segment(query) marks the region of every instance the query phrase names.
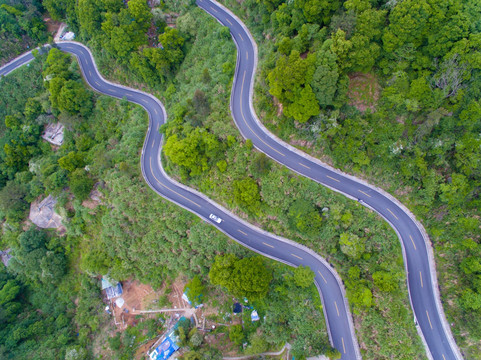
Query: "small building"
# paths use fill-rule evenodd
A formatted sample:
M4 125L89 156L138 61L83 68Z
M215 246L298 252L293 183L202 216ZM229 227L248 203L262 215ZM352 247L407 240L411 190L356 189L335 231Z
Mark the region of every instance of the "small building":
M101 282L101 290L105 292L108 300L110 300L120 296L123 292L120 282L117 282L116 286L112 285L111 281L107 276L103 276Z
M172 354L180 348L177 343L179 339L175 334L175 331L179 325L180 321L185 321L186 319L185 317L181 317L177 323L174 326L165 336L160 338L161 343L150 353L147 354L151 360L166 360L170 358ZM157 342L154 346L156 346Z

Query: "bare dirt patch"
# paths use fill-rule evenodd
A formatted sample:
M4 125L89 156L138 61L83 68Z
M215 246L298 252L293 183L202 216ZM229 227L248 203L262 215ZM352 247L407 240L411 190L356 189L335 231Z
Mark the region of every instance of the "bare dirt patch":
M128 325L135 326L136 322L137 322L135 310L143 310L147 306L146 299L158 298L158 296L151 286L149 285L142 284L136 280L127 280L122 283L123 291L121 296L124 300L124 305L120 309L113 301L111 304L111 310L112 308L115 323L118 329L122 330L126 329Z
M369 108L373 112L375 111L376 105L380 95L380 87L374 74L354 73L349 76L349 89L348 91L349 105L356 107L360 111L365 112Z
M43 19L47 27L47 31L52 34L56 34L61 25L61 22L52 20L51 18L47 17Z
M273 97L273 101L274 105L277 109L277 117L280 117L283 113L283 106L276 97Z

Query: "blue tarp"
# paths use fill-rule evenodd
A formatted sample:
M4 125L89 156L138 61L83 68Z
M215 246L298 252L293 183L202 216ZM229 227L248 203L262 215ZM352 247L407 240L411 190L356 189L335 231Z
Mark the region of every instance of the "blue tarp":
M152 360L167 360L175 351L179 349L179 346L176 344L177 338L175 334L175 331L178 327L182 321L188 321L183 315L179 320L165 337L161 344L149 355Z
M171 336L167 336L165 340L154 350L150 356L152 360L167 360L175 351L179 349L179 346L169 337Z

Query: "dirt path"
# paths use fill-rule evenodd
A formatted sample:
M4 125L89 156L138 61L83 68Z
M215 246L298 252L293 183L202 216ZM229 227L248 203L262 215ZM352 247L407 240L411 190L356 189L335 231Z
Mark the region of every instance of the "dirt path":
M282 354L286 349L290 350L291 346L289 343L286 343L281 350L280 350L276 352L264 352L264 353L248 355L236 357L223 357L223 360L240 360L247 359L259 356L278 356Z

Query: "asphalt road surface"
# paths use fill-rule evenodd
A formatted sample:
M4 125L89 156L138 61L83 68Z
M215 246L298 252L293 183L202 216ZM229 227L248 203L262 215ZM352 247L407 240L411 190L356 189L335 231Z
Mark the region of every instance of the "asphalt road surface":
M436 304L425 241L416 224L397 203L376 190L300 154L274 138L257 122L250 104L250 94L256 62L256 53L250 37L240 22L227 11L213 2L205 0L197 0L198 5L230 29L238 48L238 59L231 100L231 108L234 119L244 137L251 139L257 148L278 162L303 175L359 201L373 209L386 219L397 232L404 248L405 261L408 271L408 283L412 306L426 343L433 358L437 360L460 359L460 354L453 341L449 339ZM360 355L343 289L333 269L318 255L303 246L267 233L246 223L204 196L168 178L162 168L160 156L162 138L158 130L166 120L165 110L159 100L148 94L105 81L99 74L88 49L82 45L72 42L62 42L57 45L59 49L76 55L86 80L95 91L118 98L125 98L144 107L149 115L149 126L142 151L141 164L143 175L150 187L158 194L201 217L241 244L261 254L294 266L302 265L310 267L316 275L315 282L320 291L331 342L341 353L343 359L359 359ZM14 69L34 59L30 52L0 68L0 76L6 75ZM208 217L213 213L222 219L220 225Z

